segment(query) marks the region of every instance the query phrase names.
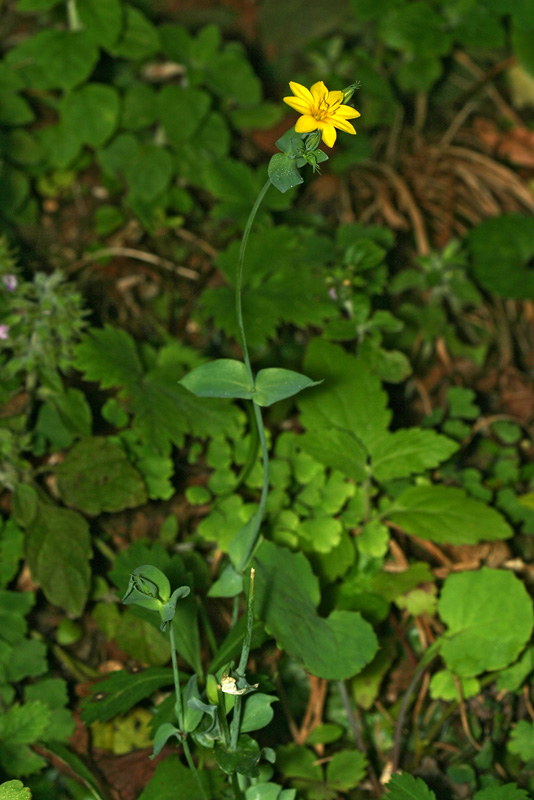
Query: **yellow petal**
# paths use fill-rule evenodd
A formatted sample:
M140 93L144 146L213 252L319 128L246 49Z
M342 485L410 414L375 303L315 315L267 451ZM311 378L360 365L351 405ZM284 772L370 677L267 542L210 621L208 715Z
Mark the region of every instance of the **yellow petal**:
M310 103L313 103L313 96L308 88L296 82L290 81L289 85L294 95Z
M321 125L318 120L317 120L312 116L308 114L299 117L295 126L295 131L298 133L304 133L311 132L322 126Z
M337 137L337 133L333 125L327 123L323 123L322 128L322 138L325 143L328 147L333 147L335 143Z
M323 81L319 81L312 85L310 91L313 97L313 102L318 102L324 98L325 98L328 93L328 91Z
M341 105L335 110L335 114L342 117L346 119L356 118L361 116L360 112L353 108L347 105Z
M311 111L310 105L307 101L300 99L302 98L288 96L288 97L283 98L285 103L286 103L301 114L307 114Z
M328 91L327 101L330 106L336 103L342 103L343 99L343 91Z
M356 130L354 128L351 123L346 120L334 117L330 117L329 122L337 128L351 134L356 134Z

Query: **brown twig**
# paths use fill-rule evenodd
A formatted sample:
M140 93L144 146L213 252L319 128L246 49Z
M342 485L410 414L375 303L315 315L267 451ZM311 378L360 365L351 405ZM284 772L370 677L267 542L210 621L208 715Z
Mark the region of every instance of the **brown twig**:
M71 271L76 271L87 264L103 258L112 257L123 257L138 260L180 275L191 280L198 280L199 276L198 272L182 266L178 266L167 260L147 252L125 247L114 246L112 247L103 248L92 253L85 254L82 258L71 267Z

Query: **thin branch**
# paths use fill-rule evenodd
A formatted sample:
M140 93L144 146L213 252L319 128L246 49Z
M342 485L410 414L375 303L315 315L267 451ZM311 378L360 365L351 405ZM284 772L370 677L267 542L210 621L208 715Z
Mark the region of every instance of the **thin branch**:
M71 271L76 271L87 264L103 258L115 256L129 258L148 263L152 265L180 275L191 280L198 280L199 276L198 272L185 267L175 265L174 263L153 254L131 248L116 246L101 249L92 253L85 254L82 258L71 267Z

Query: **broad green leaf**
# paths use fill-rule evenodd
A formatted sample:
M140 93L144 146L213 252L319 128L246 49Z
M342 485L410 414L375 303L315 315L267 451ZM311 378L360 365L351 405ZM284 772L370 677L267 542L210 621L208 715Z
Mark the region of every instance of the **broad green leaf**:
M323 778L323 772L321 767L317 762L316 754L310 749L300 745L290 744L277 747L277 767L284 776L290 778L301 778L307 781L321 781Z
M408 533L433 542L453 544L474 544L480 541L490 541L510 538L514 532L499 512L484 503L469 496L462 489L437 485L409 487L396 498L393 505L387 512L388 519L399 526Z
M29 192L29 181L27 175L22 171L11 166L4 162L0 167L0 195L2 198L2 210L5 215L14 215L20 208L28 196Z
M392 776L386 786L386 792L385 796L386 800L436 800L435 794L429 789L422 779L413 776L407 773L401 773Z
M494 785L486 788L480 791L475 794L473 800L529 800L528 792L523 789L518 788L514 782L502 785ZM528 756L523 759L526 761L532 759L532 749L528 750ZM528 726L528 723L519 722L516 728L524 724Z
M356 787L362 780L366 773L367 760L365 756L362 752L355 750L344 750L334 754L326 769L326 782L333 788L340 792L345 792Z
M46 749L67 766L76 777L86 788L94 800L102 800L103 794L95 777L80 758L67 747L58 742L51 743L47 742Z
M88 524L84 518L76 512L53 505L40 503L36 518L27 534L26 543L26 552L33 579L40 583L47 598L50 602L63 608L77 617L82 613L88 595L90 584L90 575L89 560L91 556L91 548Z
M276 368L261 369L256 377L253 398L254 402L261 406L269 406L276 402L283 400L296 394L307 388L314 386L319 385L320 381L313 381L305 376L291 370Z
M381 19L379 29L382 39L388 46L400 51L420 56L444 55L449 51L453 40L447 29L447 22L432 7L421 1L415 1L389 12Z
M205 82L209 89L223 98L224 102L232 105L253 106L260 103L262 96L262 90L260 81L247 59L246 51L240 43L234 41L221 52L214 54L208 61L205 72ZM214 26L217 37L221 37L219 30Z
M390 642L381 647L372 661L356 676L350 682L350 689L355 702L363 709L368 710L371 708L378 695L380 689L380 685L384 676L389 669L395 657L395 648Z
M531 600L522 582L511 572L483 568L479 571L453 574L446 579L439 602L439 614L448 627L442 639L441 652L449 670L462 677L474 676L486 671L503 669L516 659L531 635L534 619Z
M299 446L321 463L329 467L339 470L349 477L361 482L367 478L366 464L368 455L366 450L361 443L351 431L342 428L321 426L323 427L313 427L307 432L299 437Z
M162 147L150 143L146 143L139 146L134 154L124 165L122 171L133 198L140 198L144 201L150 201L155 199L167 189L172 178L173 171L172 158L168 150Z
M269 724L273 718L274 712L271 707L272 703L279 701L275 696L264 694L260 692L255 692L244 698L244 710L240 730L243 733L259 730Z
M103 84L95 83L90 83L67 94L62 101L60 109L63 125L73 131L81 142L95 148L101 146L114 132L117 126L119 111L119 96L114 88Z
M143 61L155 55L160 48L160 41L158 31L141 11L130 5L126 5L124 9L125 17L125 24L120 38L112 46L106 45L113 56L130 60Z
M453 673L448 670L440 670L432 675L429 687L430 695L432 699L440 699L449 702L453 701L466 700L479 694L480 690L480 681L476 678L471 677L458 679ZM458 689L458 681L461 688L461 695Z
M24 538L21 530L13 519L8 519L4 524L0 519L0 587L5 587L15 576L18 570L19 564L23 556L23 550ZM23 486L26 484L18 484Z
M169 84L160 91L157 100L158 115L171 144L178 148L186 141L192 137L208 113L211 103L210 95L202 90Z
M96 721L105 722L118 714L122 714L129 710L142 700L149 697L156 691L162 688L173 684L173 669L160 667L149 667L143 670L132 673L123 670L112 673L107 677L91 686L91 695L82 701L82 720L88 725Z
M505 690L509 692L515 692L521 687L525 680L534 669L534 649L530 646L516 663L499 673L497 680L497 686L498 690Z
M32 107L25 99L12 91L8 89L0 88L0 121L3 125L12 126L24 125L33 121L35 117Z
M297 403L301 410L301 420L303 425L311 431L318 427L328 428L334 427L349 431L370 451L381 437L391 421L391 412L387 407L387 396L382 387L380 380L374 376L353 356L346 353L341 347L316 338L310 343L304 364L307 373L318 379L323 379L323 384L311 394L305 394L298 398Z
M447 459L458 449L458 443L431 430L416 428L398 430L393 433L385 432L373 445L371 451L371 472L377 480L383 482L417 473L434 468Z
M511 733L510 739L508 743L508 749L511 753L519 755L523 761L531 761L534 745L534 723L522 720L517 723Z
M296 531L303 541L303 550L310 550L320 553L330 553L341 541L343 530L343 526L339 520L330 516L320 516L308 518L302 521Z
M33 639L25 639L16 643L6 660L5 670L8 680L12 682L18 682L26 678L44 674L48 668L46 653L46 646L44 642Z
M138 130L153 124L157 116L156 105L156 94L152 88L143 83L135 83L126 90L123 100L120 127L129 130Z
M142 365L136 350L134 341L125 330L106 325L101 329L94 328L87 332L75 350L74 366L84 373L85 380L92 381L98 381L103 389L112 387L131 386L141 379L143 374Z
M217 764L226 774L231 775L237 772L248 777L257 777L259 773L258 764L262 757L269 761L274 762L275 758L274 752L269 748L264 748L260 749L259 744L253 739L245 734L239 737L237 749L233 751L226 750L222 745L216 744L214 750L214 754Z
M17 644L25 635L27 628L25 617L33 606L35 599L33 592L14 592L0 588L0 641L4 647L5 644Z
M279 798L282 787L280 785L269 782L270 783L260 783L248 788L245 793L245 800L278 800Z
M48 726L50 719L50 709L43 703L39 701L30 701L23 705L15 704L5 711L0 719L0 740L7 742L11 745L33 744L37 742Z
M138 800L176 800L178 786L180 800L201 800L201 796L195 775L189 768L182 764L177 755L171 755L159 763L154 774L139 796ZM210 792L212 776L199 771L200 779L204 786L208 797L215 796L216 792Z
M234 568L232 564L228 564L223 571L217 580L213 583L208 592L208 597L234 597L240 594L243 590L243 577Z
M30 789L23 786L22 782L17 780L12 780L2 783L0 786L0 800L31 800L32 796Z
M40 31L29 37L10 51L6 57L6 63L12 67L32 90L60 88L69 90L88 79L98 59L98 49L90 36L83 32L77 32L49 29Z
M506 214L485 220L469 234L467 242L472 256L473 269L480 283L486 288L503 297L526 299L534 297L534 275L529 265L534 255L534 221L531 217L517 214Z
M297 168L295 159L283 153L276 153L270 160L268 170L269 177L272 183L279 191L283 193L296 186L304 182Z
M85 32L93 40L104 47L109 47L115 43L121 31L123 23L123 9L120 0L77 0L77 10Z
M198 366L181 379L181 385L198 397L235 398L251 399L254 391L251 387L246 366L243 362L231 359L218 359Z
M264 621L266 629L289 654L302 660L312 674L334 680L342 680L353 676L372 660L377 648L376 638L370 625L361 618L360 614L346 611L333 611L328 618L319 617L316 610L320 598L319 583L303 553L292 553L269 542L263 542L256 558L256 607L258 616Z
M66 504L80 510L89 515L97 515L103 511L114 512L142 505L147 499L146 487L139 473L129 462L123 448L119 445L103 437L95 437L80 441L71 450L57 469L58 489Z

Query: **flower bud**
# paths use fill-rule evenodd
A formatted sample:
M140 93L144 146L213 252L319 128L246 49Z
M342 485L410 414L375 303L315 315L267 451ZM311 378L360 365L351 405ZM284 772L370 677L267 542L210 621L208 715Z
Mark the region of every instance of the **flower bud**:
M305 142L306 151L308 152L316 150L320 143L321 139L321 130L315 130L307 135Z
M0 340L7 340L9 337L9 326L5 324L0 324Z
M342 103L345 104L349 102L352 98L356 90L360 87L360 83L354 83L346 87L343 91L343 99Z
M162 571L152 565L144 565L137 568L131 573L128 588L122 600L123 604L133 604L153 610L158 611L169 599L171 595L171 589L169 581Z

